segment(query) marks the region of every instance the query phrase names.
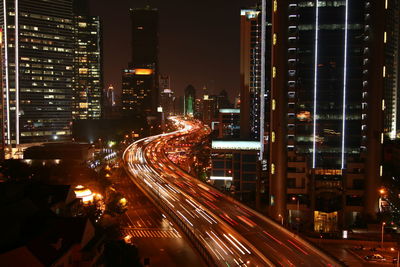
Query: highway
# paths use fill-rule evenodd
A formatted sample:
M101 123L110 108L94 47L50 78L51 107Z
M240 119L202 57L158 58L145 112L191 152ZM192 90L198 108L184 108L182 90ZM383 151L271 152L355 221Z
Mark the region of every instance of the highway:
M222 194L215 189L191 176L170 161L165 152L165 148L169 150L178 142L196 142L209 133L209 129L203 126L200 122L193 120L184 120L174 116L172 119L178 130L169 133L148 137L137 141L129 146L124 153L125 166L134 182L151 197L163 204L166 212L173 213L185 226L211 257L213 262L218 266L340 266L340 264L299 237L283 228L276 223L249 208Z

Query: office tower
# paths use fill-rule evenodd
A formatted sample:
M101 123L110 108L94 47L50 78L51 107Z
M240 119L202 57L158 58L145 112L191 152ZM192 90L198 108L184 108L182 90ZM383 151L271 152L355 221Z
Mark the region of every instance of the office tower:
M33 1L29 0L1 1L0 22L4 30L4 49L3 54L4 64L3 79L5 87L6 131L6 143L12 145L70 139L72 114L71 107L73 64L73 33L72 0L56 0L52 1L40 0Z
M132 58L128 68L123 71L122 100L123 109L124 113L131 112L142 114L155 114L158 104L159 93L158 86L158 11L148 6L144 8L131 9L132 33Z
M240 87L241 85L240 91L241 103L240 107L241 113L240 120L241 118L241 138L256 140L259 140L260 130L260 98L261 76L261 10L258 7L254 8L241 10L240 31Z
M221 90L221 91L217 97L218 101L218 108L220 109L227 108L231 108L232 106L232 104L230 103L228 94L226 90Z
M217 138L224 139L236 139L240 138L240 109L228 108L221 108L223 109L219 109L218 122L218 134Z
M87 9L87 0L74 0L74 39L75 43L74 50L74 65L73 88L73 109L72 114L74 120L95 119L100 119L102 112L102 90L103 86L102 81L102 39L100 18L97 16L89 16Z
M196 90L195 89L192 85L188 85L185 89L184 94L184 114L187 115L193 116L194 114L196 94Z
M207 124L212 126L212 123L218 120L218 106L217 97L214 95L205 95L203 96L202 107L202 119L203 123Z
M171 89L170 81L170 77L167 75L160 75L159 80L159 88L160 92L162 92L166 89Z
M388 9L388 1L365 1L357 0L335 1L279 1L275 0L270 3L272 18L271 79L269 163L270 213L277 221L283 216L286 222L293 225L304 225L316 231L328 232L337 230L341 227L357 223L359 218L375 218L378 204L378 185L382 174L381 155L381 146L385 132L391 132L383 128L388 103L386 90L396 90L391 84L397 77L389 77L388 63L393 56L387 55L389 47L385 40L386 28L393 27L397 19L384 24L383 20L393 11Z
M202 119L203 109L203 99L198 97L198 98L195 99L194 113L194 117L201 120Z
M174 103L175 99L174 92L170 89L165 89L161 92L160 99L160 105L162 108L162 112L163 112L165 117L166 117L174 115Z

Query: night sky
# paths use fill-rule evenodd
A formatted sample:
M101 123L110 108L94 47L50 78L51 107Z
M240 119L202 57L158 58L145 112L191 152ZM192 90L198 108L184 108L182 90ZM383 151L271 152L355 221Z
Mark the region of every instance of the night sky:
M218 93L223 89L227 90L231 99L239 92L239 60L240 8L252 5L255 1L247 0L155 0L151 1L139 0L90 0L92 15L99 15L103 21L104 87L112 84L119 90L121 86L121 69L126 68L131 56L130 46L131 38L131 26L129 18L129 8L138 7L144 7L149 1L151 6L159 9L160 22L159 35L159 53L160 73L171 76L171 89L175 91L177 95L182 95L183 90L188 84L192 84L198 90L205 85L209 88L211 93Z

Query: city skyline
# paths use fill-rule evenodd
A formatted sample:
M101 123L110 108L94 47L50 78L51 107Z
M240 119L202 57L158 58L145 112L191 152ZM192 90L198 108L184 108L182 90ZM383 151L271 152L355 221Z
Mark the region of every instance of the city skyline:
M120 71L125 67L127 59L131 57L131 50L130 46L131 40L129 28L124 26L130 25L129 14L129 8L143 8L149 3L150 7L159 9L160 23L159 37L160 47L159 55L160 67L160 73L170 76L172 90L179 96L183 96L184 90L188 84L192 84L196 88L202 88L205 84L216 95L223 89L227 90L232 100L239 92L240 86L238 74L240 70L239 63L240 18L239 16L241 7L253 6L257 1L245 0L230 1L229 6L222 2L214 2L210 0L196 2L189 5L184 1L137 1L133 2L126 0L121 1L118 5L108 6L108 1L91 1L91 14L101 16L104 26L104 82L105 86L112 83L119 91L121 87L121 76ZM179 58L179 64L175 60Z

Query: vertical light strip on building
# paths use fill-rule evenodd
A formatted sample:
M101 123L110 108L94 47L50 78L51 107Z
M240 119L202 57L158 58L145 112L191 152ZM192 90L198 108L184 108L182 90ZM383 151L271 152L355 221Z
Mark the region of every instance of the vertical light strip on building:
M260 149L259 160L261 161L263 160L264 148L264 134L265 130L264 126L265 116L264 111L265 113L265 67L266 59L265 61L266 35L266 0L262 0L262 4L261 17L262 20L261 25L261 75L260 101Z
M6 94L6 99L7 119L7 144L11 143L10 137L11 139L10 122L10 109L9 88L9 78L8 51L8 35L7 14L6 0L3 0L3 7L4 27L4 56L5 60L4 64L5 68L5 74ZM4 121L3 123L3 128L4 126Z
M15 0L15 97L16 105L15 103L16 111L15 109L16 129L15 133L16 141L17 146L19 143L19 9L18 4L19 6L18 0Z
M317 81L318 69L317 71L318 65L318 42L319 12L318 0L315 1L316 10L315 25L315 46L314 67L314 97L313 118L313 160L312 167L315 168L316 166L316 132L317 110L317 85L318 85Z
M341 158L341 169L344 169L345 165L345 137L346 115L346 99L347 77L347 61L348 39L348 14L349 10L348 5L348 0L346 0L345 15L345 31L344 52L344 61L343 82L343 97L342 118L342 137Z

